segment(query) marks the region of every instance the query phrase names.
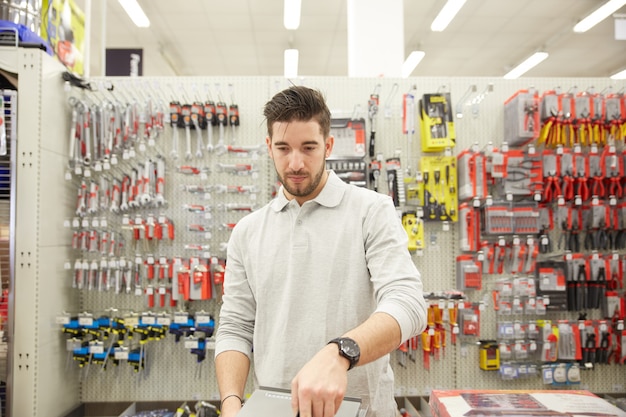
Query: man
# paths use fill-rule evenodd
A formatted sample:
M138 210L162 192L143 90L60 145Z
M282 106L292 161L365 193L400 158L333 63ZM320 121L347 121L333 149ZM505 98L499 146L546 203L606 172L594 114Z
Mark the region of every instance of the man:
M268 130L267 147L282 185L276 198L263 208L243 218L233 230L228 248L223 300L216 339L215 362L223 417L235 416L243 404L242 398L252 356L255 364L255 383L261 386L291 389L293 411L303 417L330 417L335 415L345 395L361 398L369 417L388 417L396 414L392 373L388 356L405 340L423 331L426 324L426 310L420 277L407 249L407 239L390 197L344 183L331 171L325 170L325 161L333 150L334 138L330 134L330 113L321 92L300 86L293 86L275 95L264 107Z

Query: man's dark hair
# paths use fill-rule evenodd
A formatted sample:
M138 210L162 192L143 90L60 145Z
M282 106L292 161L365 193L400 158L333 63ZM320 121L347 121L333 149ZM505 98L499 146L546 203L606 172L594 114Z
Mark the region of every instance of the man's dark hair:
M330 134L331 113L325 102L325 98L319 90L315 90L304 86L291 86L275 95L264 107L264 116L266 117L268 133L271 139L273 132L273 124L277 122L305 121L315 120L319 123L321 132L325 140Z

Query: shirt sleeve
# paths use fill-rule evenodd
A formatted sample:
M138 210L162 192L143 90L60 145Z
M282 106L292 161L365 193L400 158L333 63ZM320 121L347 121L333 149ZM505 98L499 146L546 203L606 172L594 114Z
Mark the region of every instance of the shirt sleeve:
M403 341L421 333L426 327L427 315L426 305L423 295L423 286L420 274L415 265L408 250L408 238L390 198L383 196L379 202L371 207L364 223L366 259L372 282L377 303L376 312L384 312L395 318L401 329Z
M252 292L247 280L242 253L246 252L245 247L240 243L244 241L245 229L244 222L240 222L233 230L228 244L227 257L224 281L224 291L216 335L215 356L224 351L233 350L241 352L251 358L253 335L254 331L256 306Z

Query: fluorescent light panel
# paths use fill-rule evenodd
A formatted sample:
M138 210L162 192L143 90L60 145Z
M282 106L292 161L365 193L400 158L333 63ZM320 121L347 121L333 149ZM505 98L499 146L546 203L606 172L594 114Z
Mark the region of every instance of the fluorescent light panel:
M289 30L297 30L300 24L301 14L301 0L284 0L284 27Z
M609 77L612 79L617 80L622 80L626 79L626 69L616 73Z
M440 32L446 29L446 28L462 7L465 4L466 0L448 0L432 23L431 26L431 30L434 31Z
M601 6L578 23L573 28L574 32L582 33L587 31L605 19L626 4L626 0L610 0Z
M516 67L514 68L505 75L504 76L505 79L514 79L518 78L525 73L543 61L548 58L549 54L545 52L536 52Z
M124 9L133 22L136 26L142 28L146 28L150 26L150 21L136 0L118 0L120 4Z
M299 51L296 49L286 49L284 52L284 78L294 78L298 76L298 67Z
M405 61L402 65L401 72L402 78L406 78L409 77L416 67L421 61L425 55L425 51L412 51Z

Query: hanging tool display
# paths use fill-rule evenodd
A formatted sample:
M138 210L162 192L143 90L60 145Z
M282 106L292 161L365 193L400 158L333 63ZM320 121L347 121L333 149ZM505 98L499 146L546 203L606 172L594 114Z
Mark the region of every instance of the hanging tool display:
M419 102L419 106L421 133L421 147L423 152L439 152L443 151L447 148L453 148L456 144L456 134L454 124L450 93L436 93L434 94L424 94Z
M416 87L412 86L411 90L407 93L403 95L402 118L402 131L407 137L406 168L406 175L405 179L410 182L413 177L412 160L413 136L415 133L415 119L416 115L415 102L415 93Z
M526 90L520 90L504 102L504 141L512 147L523 146L538 139L540 130L539 109L539 96L536 90L528 89Z
M228 112L226 103L220 100L216 105L216 115L219 134L218 137L218 142L215 148L216 152L221 152L221 150L225 148L225 130L228 123Z
M236 138L236 134L237 130L240 125L239 105L235 104L234 95L234 89L232 84L228 84L231 92L231 103L228 109L228 123L231 128L231 142L232 144L236 143L237 139Z
M458 215L458 210L457 187L456 183L457 173L456 165L457 161L455 156L425 156L420 159L420 170L423 178L421 199L424 210L424 219L427 221L451 221L456 222Z
M211 141L205 147L202 130L217 124L217 110L210 100L204 103L197 99L192 104L182 104L177 99L161 100L150 92L132 88L121 89L112 101L96 95L70 99L71 113L69 163L72 175L66 177L77 192L75 217L65 224L71 229L71 245L75 258L65 263L74 288L83 291L95 291L137 297L147 309L182 307L184 302L211 300L220 297L213 286L220 285L219 270L214 266L222 264L225 253L227 236L241 216L257 208L256 197L260 195L258 159L265 146L223 146L225 152L216 154L222 160L212 169L207 162ZM179 152L179 129L185 129L184 153L187 159L196 158L197 166L187 165L171 166ZM163 103L169 103L167 130L163 125ZM172 137L166 145L155 141L164 131ZM239 121L232 107L227 123L234 127ZM196 131L195 155L191 148L191 129ZM179 187L171 185L181 182L183 177L195 183ZM230 181L224 175L236 174L242 180ZM176 236L173 219L183 224ZM166 156L160 150L171 143L171 150ZM255 159L255 164L243 163L242 159ZM212 215L217 223L228 227L214 227ZM208 183L210 173L215 177ZM181 86L174 94L185 89ZM182 204L170 204L182 200ZM136 363L142 362L138 355Z
M388 194L392 199L394 206L399 207L404 206L405 202L404 181L401 166L401 162L399 156L394 156L396 157L386 159L385 169L386 173Z
M370 95L368 102L368 117L370 124L370 136L368 154L370 158L374 158L376 154L375 151L375 139L376 133L377 117L379 106L379 92L381 85L377 84L374 90Z
M402 224L407 234L408 239L408 250L412 253L424 249L424 230L423 221L416 211L407 211L402 214Z

